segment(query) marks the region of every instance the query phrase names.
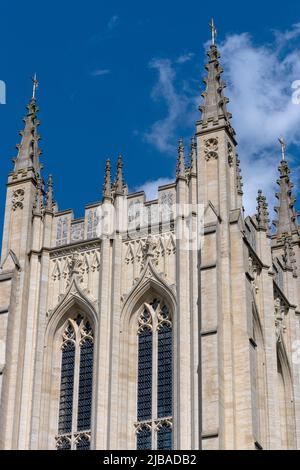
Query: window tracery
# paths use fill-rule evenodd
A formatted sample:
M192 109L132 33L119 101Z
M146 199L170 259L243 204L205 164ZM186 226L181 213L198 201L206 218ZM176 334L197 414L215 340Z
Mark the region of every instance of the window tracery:
M168 450L172 449L172 319L171 314L167 306L160 299L154 298L150 304L145 302L142 310L138 318L138 325L137 329L138 339L138 368L137 391L137 414L136 431L137 449L155 449Z
M90 446L91 413L92 405L93 352L94 346L93 330L89 321L82 315L78 312L77 316L69 319L68 320L62 335L61 354L61 374L59 404L58 423L58 434L56 437L56 448L59 450L69 450L73 449L82 450L88 450Z

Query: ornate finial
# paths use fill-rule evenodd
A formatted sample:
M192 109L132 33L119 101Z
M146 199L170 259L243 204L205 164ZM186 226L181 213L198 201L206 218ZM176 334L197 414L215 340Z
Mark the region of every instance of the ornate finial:
M35 99L36 91L38 87L37 73L36 75L36 72L32 78L33 86L32 99Z
M283 137L280 137L278 140L281 146L282 154L282 161L285 161L285 151L286 145Z
M181 139L179 139L178 151L177 166L177 170L176 174L177 178L185 178L185 164L184 151L183 140Z
M191 139L190 150L190 173L196 173L196 168L197 150L196 138L194 135Z
M46 204L46 210L52 212L53 208L53 179L51 174L49 174L48 179L47 185Z
M122 156L120 155L118 156L117 165L117 174L115 186L116 194L124 194L123 187L124 184L123 179L123 163Z
M209 24L210 30L211 28L212 41L212 45L215 45L215 40L217 35L217 31L215 26L213 18L212 18L210 23Z
M270 220L269 219L268 205L266 201L266 197L264 196L263 195L261 190L258 191L257 204L258 202L257 209L257 214L256 216L259 229L268 230Z
M106 162L105 175L103 189L103 197L106 198L111 198L111 170L110 159L107 159Z

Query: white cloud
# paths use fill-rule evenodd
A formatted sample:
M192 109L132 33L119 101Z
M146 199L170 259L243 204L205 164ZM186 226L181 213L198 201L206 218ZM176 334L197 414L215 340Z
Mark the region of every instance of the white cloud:
M109 30L111 30L118 26L118 25L120 21L120 19L118 15L113 15L109 20L107 26Z
M227 37L221 46L221 61L225 71L225 77L228 84L226 94L230 99L229 108L233 115L233 124L237 132L242 172L244 180L244 200L246 211L251 213L255 212L257 189L261 187L273 207L274 195L276 189L277 169L281 154L278 139L280 135L284 136L288 144L300 144L300 107L292 102L292 82L300 77L300 52L296 47L292 47L291 40L300 37L300 25L296 25L289 31L275 34L273 43L265 45L255 45L250 35L246 33Z
M135 188L134 191L145 191L147 200L152 200L157 199L158 195L158 186L169 184L174 182L174 179L164 178L158 178L157 180L147 181L143 184Z
M185 94L177 92L175 86L176 73L170 60L166 59L155 59L151 61L150 66L158 71L158 81L154 87L151 96L154 101L158 101L161 100L165 102L167 109L167 113L166 117L153 123L151 127L144 135L145 140L153 145L160 151L172 154L174 152L176 139L175 134L182 117L186 110L189 100Z
M188 53L184 54L183 54L178 57L176 61L176 63L181 64L183 64L189 61L193 58L195 54L191 52Z
M108 69L98 69L91 72L92 77L93 76L101 76L106 75L111 73L112 72Z

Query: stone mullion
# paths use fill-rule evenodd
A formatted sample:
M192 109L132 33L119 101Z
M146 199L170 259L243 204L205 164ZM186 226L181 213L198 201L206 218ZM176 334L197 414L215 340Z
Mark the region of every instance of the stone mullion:
M152 417L151 421L152 437L152 449L157 449L156 434L155 424L157 417L157 385L158 363L158 333L157 329L158 327L157 314L154 310L152 313L153 320L152 341Z
M75 435L77 431L78 406L79 388L79 382L80 360L80 334L78 330L76 333L75 353L74 370L73 396L72 421L72 430L71 435L72 449L75 449Z

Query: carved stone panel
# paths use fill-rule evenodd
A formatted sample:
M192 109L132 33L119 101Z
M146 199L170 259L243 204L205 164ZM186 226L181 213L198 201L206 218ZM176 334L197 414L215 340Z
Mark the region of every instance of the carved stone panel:
M21 188L14 190L12 196L12 207L13 211L14 211L19 208L19 209L23 209L23 204L25 191Z
M205 157L206 161L209 161L213 159L217 159L218 157L218 138L210 138L206 140L205 141L205 150L204 148Z

